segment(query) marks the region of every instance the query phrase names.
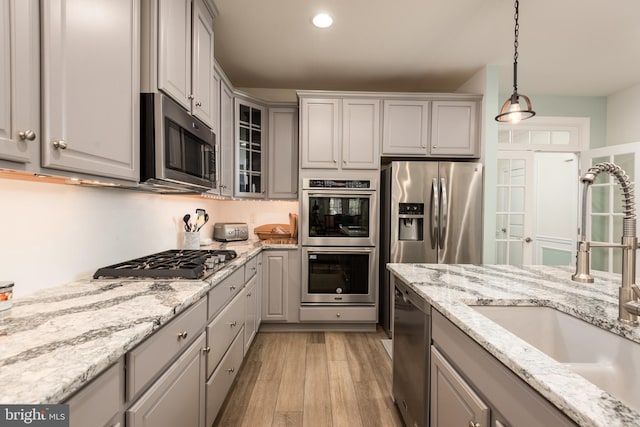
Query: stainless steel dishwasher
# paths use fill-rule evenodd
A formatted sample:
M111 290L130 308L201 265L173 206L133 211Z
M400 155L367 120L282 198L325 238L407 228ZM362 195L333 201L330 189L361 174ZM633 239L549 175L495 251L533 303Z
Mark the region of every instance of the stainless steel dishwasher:
M394 277L392 281L395 288L393 344L393 374L392 397L400 411L404 422L407 427L423 427L428 425L429 413L429 375L431 327L430 305L414 291L401 281Z

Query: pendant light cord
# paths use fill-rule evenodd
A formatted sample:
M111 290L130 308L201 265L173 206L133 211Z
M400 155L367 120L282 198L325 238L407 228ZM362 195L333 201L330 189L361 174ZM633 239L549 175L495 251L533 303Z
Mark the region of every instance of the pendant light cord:
M518 49L519 23L518 21L519 17L519 0L515 0L515 9L514 18L515 22L514 35L514 68L513 77L514 85L513 83L514 89L514 93L517 93L517 71Z

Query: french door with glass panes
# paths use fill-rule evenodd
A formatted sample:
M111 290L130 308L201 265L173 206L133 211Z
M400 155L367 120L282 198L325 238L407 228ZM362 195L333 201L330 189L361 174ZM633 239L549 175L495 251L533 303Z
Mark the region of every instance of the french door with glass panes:
M587 240L595 242L613 243L617 244L621 243L623 216L623 198L617 180L607 173L600 173L592 185L588 195L587 205L588 209L587 226ZM603 162L611 162L621 167L636 186L636 178L640 173L640 142L599 148L581 153L581 173L583 174L593 165ZM593 270L621 273L622 255L620 248L597 248L591 247L591 266ZM579 195L582 197L582 188Z
M534 211L533 198L533 152L528 151L499 151L497 162L498 167L496 201L496 264L522 265L531 264L532 256L532 215Z

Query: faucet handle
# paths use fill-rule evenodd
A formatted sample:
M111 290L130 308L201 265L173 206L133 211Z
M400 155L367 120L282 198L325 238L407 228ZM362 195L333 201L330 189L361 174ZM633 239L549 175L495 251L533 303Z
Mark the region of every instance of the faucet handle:
M590 262L589 258L590 254L590 246L589 242L581 241L578 244L578 248L576 256L576 272L570 277L573 281L581 283L593 283L594 281L593 277L590 274Z

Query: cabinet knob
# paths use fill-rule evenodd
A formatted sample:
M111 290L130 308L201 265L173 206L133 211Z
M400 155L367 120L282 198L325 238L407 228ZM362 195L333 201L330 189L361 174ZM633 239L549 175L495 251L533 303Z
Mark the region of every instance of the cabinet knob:
M63 140L58 140L52 142L53 147L57 149L61 149L63 150L67 148L67 143Z
M202 349L203 354L204 353L209 353L211 350L211 348L212 347L208 346Z
M193 94L189 94L188 97L189 100L193 100L194 99L194 95Z
M236 288L236 286L232 286L234 285L230 286L229 287L230 291L234 291Z
M21 140L27 140L31 141L35 140L36 136L35 132L34 132L31 130L28 130L24 131L20 131L18 134L18 135Z
M468 424L468 427L480 427L480 423L476 422L472 420L470 420Z
M200 102L196 102L195 105L197 107L201 107L202 105L202 103Z
M252 295L253 294L249 293L248 292L247 297L251 297Z
M180 339L186 339L188 335L188 332L186 331L182 331L177 334L179 340Z
M340 312L339 314L338 312L336 315L337 318L340 318L341 316Z
M234 322L229 323L230 327L235 327L237 325L237 321L232 321Z
M234 373L235 369L235 368L232 367L232 368L227 369L227 372L230 374Z

